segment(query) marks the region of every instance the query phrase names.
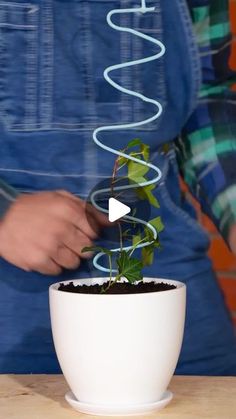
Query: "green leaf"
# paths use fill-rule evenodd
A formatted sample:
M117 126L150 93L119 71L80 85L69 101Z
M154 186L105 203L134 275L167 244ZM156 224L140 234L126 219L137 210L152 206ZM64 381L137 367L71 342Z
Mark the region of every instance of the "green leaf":
M150 224L156 229L157 233L159 233L163 231L164 229L164 225L162 221L160 216L157 217L149 221Z
M132 148L136 146L140 146L140 150L143 145L140 139L137 138L130 141L127 146L124 150L119 150L124 153L125 152L130 148ZM127 158L122 156L119 156L118 159L118 165L119 167L125 165L129 163L131 161ZM128 154L132 156L133 152L132 152ZM136 158L138 158L137 155Z
M119 167L124 165L128 163L129 160L127 160L129 159L122 156L119 156L118 161L118 165Z
M136 183L138 183L138 185L142 184L142 183L146 182L146 181L145 177L140 177L140 179L139 177L137 181L136 179ZM141 188L135 188L135 191L138 191L143 189L143 187L139 187ZM145 199L144 197L143 199Z
M138 138L131 140L127 145L126 149L127 148L128 149L139 145L142 146L142 143L140 139Z
M133 238L132 242L133 246L137 246L135 245L141 241L141 234L137 234L133 236Z
M142 260L143 266L148 266L152 265L154 257L154 247L151 245L142 248Z
M131 258L126 251L122 251L121 250L119 258L118 256L116 263L117 261L118 271L120 276L123 276L131 283L142 280L143 276L141 271L143 266L141 261L135 258Z
M149 167L139 163L132 161L130 161L127 163L128 167L128 178L137 183L141 183L140 180L142 178L148 173L149 169ZM144 181L146 180L145 178Z
M149 185L149 186L143 188L145 188L145 192L148 200L151 205L157 208L161 207L160 206L159 203L157 199L151 191L152 191L153 187L153 185Z
M159 208L160 206L158 201L151 191L148 191L147 194L148 202L149 200L150 204L156 208Z
M154 257L154 254L155 248L161 248L158 236L157 239L153 241L153 238L152 233L149 229L149 232L147 231L148 229L146 230L147 236L147 238L150 243L149 245L142 248L142 260L143 266L147 266L152 265Z
M145 236L148 242L153 242L154 240L154 236L152 231L147 227L144 229L145 235Z
M145 231L145 236L147 240L147 241L151 243L152 241L152 246L154 247L158 247L159 249L160 245L159 237L157 234L157 237L154 241L154 236L152 231L147 227L143 230Z
M150 147L148 145L144 144L141 145L141 150L143 154L144 160L147 161L149 160L150 152Z
M113 254L113 252L108 249L105 248L100 246L88 246L90 247L85 247L82 249L82 253L91 252L101 252L107 255L112 256Z
M151 191L155 188L155 185L149 185L147 186L146 186L136 189L136 192L139 198L143 200L147 200L151 205L157 208L161 207L160 206L158 201ZM139 183L141 183L140 181Z
M136 189L136 193L139 198L143 200L147 199L147 196L145 192L144 193L144 189L145 188L141 187Z

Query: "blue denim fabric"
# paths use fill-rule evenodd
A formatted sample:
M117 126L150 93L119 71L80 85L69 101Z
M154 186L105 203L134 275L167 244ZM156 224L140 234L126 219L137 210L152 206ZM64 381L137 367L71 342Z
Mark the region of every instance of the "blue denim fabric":
M63 188L85 198L93 186L102 178L110 175L114 158L93 144L92 131L97 126L114 123L139 121L153 114L153 108L116 91L103 80L103 70L109 65L156 53L155 47L124 33L118 33L107 26L105 18L108 11L113 8L136 6L138 0L92 0L88 1L68 0L35 0L30 3L0 2L0 150L0 177L21 192L33 192ZM161 214L166 227L161 235L162 249L158 254L154 264L145 274L183 280L188 286L187 324L183 349L177 371L188 374L236 374L236 346L232 325L216 282L209 260L206 256L209 240L196 221L193 209L181 196L174 149L167 154L160 152L160 147L164 142L172 140L180 131L194 107L201 77L197 51L185 0L154 0L147 3L156 6L155 13L144 15L139 14L119 16L116 21L124 26L129 25L164 41L167 49L166 55L157 62L114 73L114 78L125 86L160 100L165 108L162 118L144 129L103 135L103 141L119 149L131 138L139 137L151 146L152 158L163 170L162 182L155 192L161 204L161 211L153 210L153 215ZM26 273L0 260L1 279L0 284L0 371L20 373L51 373L59 371L51 336L48 306L48 286L56 279L33 273ZM85 262L78 271L64 273L56 280L101 275L94 271L91 262Z

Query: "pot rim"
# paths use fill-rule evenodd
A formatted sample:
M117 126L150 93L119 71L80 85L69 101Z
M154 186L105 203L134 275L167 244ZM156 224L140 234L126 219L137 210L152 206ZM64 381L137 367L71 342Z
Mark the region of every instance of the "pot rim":
M68 284L72 282L78 285L83 285L83 281L91 280L94 282L90 285L93 285L100 282L101 283L106 282L103 280L108 280L109 277L87 277L89 278L73 279L58 282L53 284L49 288L49 293L61 293L68 296L74 296L82 298L86 296L87 297L95 298L100 297L98 298L117 297L123 297L128 298L126 297L134 296L138 297L145 295L162 295L163 293L167 294L168 293L179 292L179 289L186 288L186 284L180 281L165 278L143 277L144 282L153 282L151 281L159 282L163 282L169 284L173 284L177 288L163 291L137 293L115 294L100 294L80 293L66 292L58 289L60 284ZM124 278L122 282L127 282Z

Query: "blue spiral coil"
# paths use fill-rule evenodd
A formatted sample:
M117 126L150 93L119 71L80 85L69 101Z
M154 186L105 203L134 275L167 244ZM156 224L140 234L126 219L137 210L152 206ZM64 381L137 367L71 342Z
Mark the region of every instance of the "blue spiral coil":
M113 81L109 74L113 71L120 69L150 62L161 58L165 52L165 47L162 42L131 28L118 26L112 22L112 16L117 14L134 13L146 13L155 11L155 7L146 7L146 0L141 0L141 6L139 7L123 9L112 9L107 15L107 22L110 27L118 31L127 32L153 43L158 46L159 52L151 56L115 65L110 66L106 68L103 75L106 81L112 86L123 93L136 97L147 103L153 104L157 108L157 112L153 116L139 122L100 127L94 130L93 135L93 139L96 144L103 149L115 155L128 159L152 169L156 174L153 179L140 183L138 187L142 187L155 184L159 181L162 175L161 170L153 164L143 161L112 148L102 143L98 138L98 134L99 134L105 131L113 131L136 128L147 124L159 118L163 111L161 103L153 99L151 99L141 94L123 87ZM157 237L156 229L149 223L141 219L127 215L123 218L143 225L152 231L154 241ZM107 213L107 210L99 206L96 202L97 196L103 193L106 193L110 190L107 188L94 191L91 195L91 202L94 207L100 211ZM110 272L110 270L97 262L104 254L102 251L95 255L93 261L94 267L104 272ZM118 191L136 188L137 186L133 184L127 184L129 185L118 186L113 189ZM153 243L148 241L138 245L137 248L143 248ZM110 249L113 252L120 252L121 248ZM132 249L132 246L123 247L123 250L128 250ZM114 268L111 272L117 272Z

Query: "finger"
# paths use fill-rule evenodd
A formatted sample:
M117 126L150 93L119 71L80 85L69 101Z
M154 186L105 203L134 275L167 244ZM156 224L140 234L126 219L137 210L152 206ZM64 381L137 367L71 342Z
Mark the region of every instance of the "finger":
M60 246L52 257L53 260L60 266L67 269L75 269L79 267L80 263L80 258L72 251L67 247L63 246Z
M67 191L63 190L58 190L57 193L62 196L72 199L75 203L79 204L84 210L84 211L88 211L90 215L95 217L96 221L103 226L108 226L113 224L108 220L108 215L98 210L91 204L74 195Z
M99 225L96 220L96 219L91 217L89 218L83 208L80 207L80 209L77 214L76 218L73 220L71 220L76 228L79 230L87 237L91 240L95 240L99 235L100 229Z
M29 266L30 270L38 272L45 275L50 275L54 276L58 275L62 272L62 268L55 262L51 259L48 259L47 261L36 264L32 266L32 269L29 264Z
M80 258L86 259L90 258L93 254L93 252L89 252L83 253L82 251L84 247L89 247L93 245L93 242L80 230L76 228L73 228L68 235L64 237L63 242L63 244L67 247L73 252Z
M27 272L38 272L45 275L51 275L55 276L60 274L62 270L60 266L50 259L50 257L45 256L44 252L35 252L34 255L30 255L30 249L26 249L24 257L16 251L14 254L14 258L7 258L8 261L16 266L21 269Z
M76 227L92 240L96 239L99 235L101 227L107 225L108 223L106 215L100 212L91 205L84 201L79 198L75 198L74 203L78 205L79 217L78 224L76 221Z
M65 190L58 190L55 192L61 196L63 196L71 199L78 202L78 201L82 201L81 200L80 198Z
M93 216L97 224L101 227L108 227L113 225L114 224L110 222L108 218L108 215L98 210L90 204L87 204L86 206L86 210L88 214L88 217L92 219Z
M65 221L73 225L77 228L81 230L88 237L93 240L97 238L99 233L99 227L96 221L93 216L93 222L90 223L87 217L85 209L85 205L84 201L83 201L78 198L70 198L67 193L58 192L56 195L59 199L58 204L54 208L54 215L56 214Z
M61 216L69 218L72 223L78 228L87 236L92 240L96 239L99 235L101 228L106 226L112 226L112 223L109 222L107 215L99 211L90 204L66 191L56 191L57 195L67 199L70 204L69 206L68 213L65 212L61 213Z

